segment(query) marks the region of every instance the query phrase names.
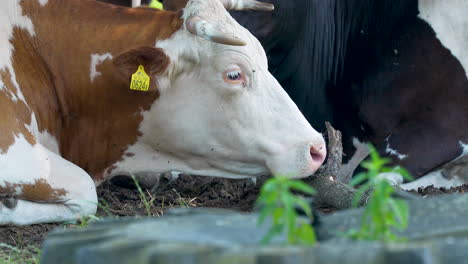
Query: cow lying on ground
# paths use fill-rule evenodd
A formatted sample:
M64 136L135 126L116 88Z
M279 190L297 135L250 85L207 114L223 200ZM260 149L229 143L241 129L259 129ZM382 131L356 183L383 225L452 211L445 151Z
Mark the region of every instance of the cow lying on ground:
M468 153L468 14L468 1L462 0L447 1L441 0L293 0L266 0L275 4L275 12L247 14L236 12L232 15L239 23L249 29L261 42L268 56L270 70L279 81L313 126L319 131L323 130L324 121L331 121L334 127L342 131L345 151L350 158L354 152L353 141L371 141L381 153L393 159L395 164L405 166L417 179L433 171L426 179L403 187L410 188L426 185L448 186L468 181L467 164L459 164ZM455 159L457 167L449 182L440 166ZM165 7L179 10L182 6L181 0L163 0ZM365 157L360 150L357 157ZM349 171L343 171L343 177L348 175Z
M252 35L233 20L225 8L272 10L272 6L254 1L208 0L190 0L183 13L142 9L132 9L109 5L92 0L8 0L0 6L0 106L0 198L14 198L17 202L8 206L0 205L0 224L25 224L64 221L95 213L97 201L95 185L114 175L154 175L172 170L201 175L237 178L253 177L270 173L296 177L312 175L322 163L326 154L323 137L313 129L268 70L266 56L260 44ZM149 92L129 90L131 78L146 78L140 67L151 77Z

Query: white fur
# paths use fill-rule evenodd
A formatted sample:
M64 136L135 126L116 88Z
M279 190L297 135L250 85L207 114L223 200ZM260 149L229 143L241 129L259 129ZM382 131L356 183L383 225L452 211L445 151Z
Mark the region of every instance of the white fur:
M141 0L132 0L132 7L136 7L141 6Z
M438 38L446 48L448 48L451 52L460 62L468 78L468 6L468 1L464 0L452 0L448 1L440 0L419 0L419 17L428 22L436 33Z
M385 179L392 185L399 185L403 183L403 177L399 173L395 173L389 172L387 173L380 173L378 176L378 178Z
M442 175L440 170L437 171L433 172L432 172L412 182L406 183L407 184L402 184L400 187L405 190L416 190L421 187L424 188L428 186L432 185L437 188L443 187L448 188L456 187L461 185L464 184L464 180L463 182L459 177L453 177L453 179L447 179Z
M94 82L95 78L101 75L101 72L98 72L96 68L97 68L98 65L102 63L106 60L111 60L114 58L113 57L110 53L107 53L103 54L93 54L91 55L90 70L90 78L91 82Z
M468 144L465 143L460 141L459 143L462 149L462 153L461 157L464 156L468 155Z
M74 209L74 207L68 207L62 204L46 203L38 203L22 200L18 200L17 205L12 210L4 206L0 208L0 225L6 225L10 224L19 225L27 225L43 223L58 222L71 221L81 217L94 214L96 210L93 209L83 212Z
M89 175L80 168L45 148L39 144L32 146L21 136L16 139L15 145L11 146L7 154L0 155L0 170L2 174L0 181L0 186L6 182L14 184L28 184L33 183L37 180L44 179L49 183L52 188L65 189L67 193L62 199L63 203L41 203L19 200L17 205L13 209L9 209L4 206L0 206L0 225L7 224L13 224L22 225L38 223L43 223L67 221L75 219L95 213L97 208L97 197L94 183ZM19 188L16 192L20 192Z
M24 137L23 135L19 135L15 140L14 144L10 146L7 152L0 155L0 169L1 173L0 186L4 187L6 183L15 184L32 184L39 180L44 179L54 189L64 189L68 192L63 198L63 203L52 204L38 203L20 200L15 208L9 209L4 206L0 206L0 224L24 224L54 222L76 219L78 217L95 213L97 206L97 198L94 184L89 175L80 168L49 150L40 144L31 145ZM18 188L15 192L19 193L21 192Z
M50 170L49 164L45 160L45 154L43 150L37 147L31 146L29 142L27 142L23 135L20 134L15 140L14 144L10 146L5 154L0 154L0 170L1 172L0 185L5 186L4 182L17 183L25 183L29 184L34 182L37 178L37 175L48 175ZM25 153L35 153L32 155L25 155Z
M39 130L36 118L34 113L32 113L31 118L31 124L27 126L29 130L39 143L51 151L57 154L60 154L58 141L54 135L50 134L47 130L39 131Z
M55 153L60 155L59 146L58 142L55 136L54 136L47 131L43 130L45 131L39 132L39 135L36 137L38 141L41 144L49 150Z
M391 148L389 140L390 140L390 137L387 137L386 141L387 143L386 150L385 150L387 154L395 156L400 160L402 160L408 157L408 155L403 154L399 153L396 149Z
M236 178L253 177L270 173L294 177L305 177L316 171L316 163L312 162L310 151L311 145L322 145L325 154L324 138L312 128L280 85L268 71L266 55L259 42L233 19L217 0L190 1L184 11L184 17L199 15L209 21L215 21L222 30L239 37L247 42L246 46L237 47L213 43L205 40L182 29L166 40L157 42L156 46L165 50L172 62L167 71L156 78L161 95L148 111L143 113L143 120L139 129L142 135L134 145L128 147L127 152L135 155L124 156L123 160L115 164L117 168L110 174L145 173L152 172L157 174L173 170L191 174ZM239 65L248 77L247 87L236 87L226 84L222 78L222 72L231 64ZM208 2L212 2L213 6L209 8L202 7Z
M43 6L47 4L48 2L48 0L39 0L40 5Z
M1 78L0 80L0 91L6 88L4 83L3 82Z

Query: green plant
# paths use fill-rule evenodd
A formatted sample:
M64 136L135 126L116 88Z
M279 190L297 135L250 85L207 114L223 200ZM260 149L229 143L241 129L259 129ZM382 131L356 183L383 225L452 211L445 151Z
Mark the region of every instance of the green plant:
M353 206L357 206L362 199L363 195L370 192L369 198L362 218L359 230L352 230L347 234L352 238L366 240L378 240L387 242L394 241L403 241L406 239L398 236L392 231L406 229L408 223L409 211L407 202L401 199L393 198L392 195L395 191L394 187L390 184L388 180L381 176L382 173L397 173L403 176L403 178L410 180L412 178L407 171L400 167L390 167L386 166L391 160L381 157L373 146L369 144L370 154L370 160L362 162L361 166L367 170L355 176L350 183L351 186L355 186L360 185L353 201Z
M109 204L103 199L101 198L97 204L97 207L102 209L104 211L105 215L100 214L102 213L97 212L97 214L90 215L77 218L78 219L63 222L64 226L65 229L70 228L80 228L87 227L92 222L97 222L103 220L103 217L114 217L110 210Z
M40 256L41 250L37 246L33 245L25 245L21 248L16 247L11 245L0 242L0 264L22 264L24 263L39 264L40 260Z
M139 196L139 197L143 204L146 211L147 216L153 216L153 214L151 208L155 201L156 197L153 197L150 193L146 192L146 194L141 187L138 181L133 174L131 176L137 189Z
M172 188L172 189L174 192L178 197L176 200L177 203L179 207L189 208L190 206L188 202L184 199L176 189Z
M83 217L78 219L77 222L77 227L81 228L88 227L91 222L95 222L103 220L102 219L102 218L95 215L88 215L90 216Z
M105 199L101 198L99 198L99 203L97 204L98 208L100 208L103 212L100 216L112 218L115 218L114 214L112 212L111 206L109 204Z
M280 235L286 232L288 244L313 245L316 241L315 231L307 220L299 218L295 209L297 207L301 208L309 219L313 218L311 206L306 201L293 194L291 190L299 191L311 195L315 193L314 189L301 181L293 180L283 176L279 176L268 180L262 187L256 204L261 207L258 222L259 225L263 224L269 216L272 220L272 225L269 231L262 240L261 243L269 243L275 236Z
M64 226L63 227L64 229L75 228L83 228L88 227L90 223L95 222L101 221L103 219L102 218L95 215L90 215L82 217L81 217L75 220L63 222Z

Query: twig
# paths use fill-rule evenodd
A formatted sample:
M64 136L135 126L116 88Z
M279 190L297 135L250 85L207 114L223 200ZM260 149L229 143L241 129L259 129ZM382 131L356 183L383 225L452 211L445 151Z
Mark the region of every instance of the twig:
M318 172L307 179L306 182L310 184L317 192L317 194L314 199L314 206L326 206L338 209L351 208L353 198L356 192L356 190L344 183L338 181L336 177L342 165L342 157L343 153L342 142L342 137L341 133L333 128L330 123L326 122L327 133L328 137L328 156L326 164ZM361 201L361 205L365 203L368 197L366 193Z

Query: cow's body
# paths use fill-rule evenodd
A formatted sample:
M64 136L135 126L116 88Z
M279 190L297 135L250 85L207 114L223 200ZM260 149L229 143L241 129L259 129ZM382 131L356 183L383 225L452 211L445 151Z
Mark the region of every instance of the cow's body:
M343 132L345 150L349 158L354 151L353 138L372 142L381 153L392 158L398 164L405 166L417 179L448 162L466 155L468 148L468 28L468 1L418 0L352 0L348 1L336 0L317 1L313 0L268 0L276 6L275 13L233 14L235 18L258 38L266 50L269 60L269 68L314 127L323 129L324 121L331 120L333 125ZM455 177L468 179L467 170L458 169ZM440 180L442 171L431 173L431 178ZM166 4L179 1L165 0Z
M259 43L244 29L235 23L218 0L192 1L181 19L182 13L118 7L88 0L32 0L28 1L8 0L0 9L0 103L2 110L0 117L0 223L25 224L68 220L95 212L97 204L95 184L116 174L153 175L173 170L203 175L238 178L249 177L271 173L303 177L312 174L323 161L325 155L323 137L311 128L295 106L267 70L266 58ZM130 77L137 69L142 64L152 79L149 93L129 90ZM212 29L202 16L209 17L235 36ZM2 205L1 199L13 198L18 201L12 208ZM294 117L286 123L277 118L282 113ZM274 101L289 105L288 110L276 108ZM228 44L223 45L203 40L194 33L216 42ZM280 139L285 129L290 133L287 139Z

